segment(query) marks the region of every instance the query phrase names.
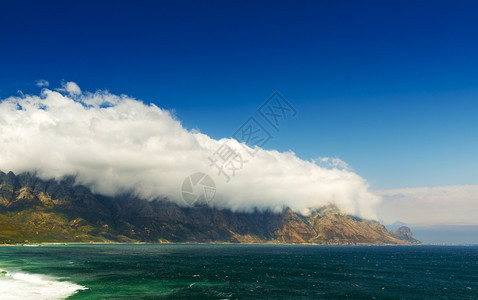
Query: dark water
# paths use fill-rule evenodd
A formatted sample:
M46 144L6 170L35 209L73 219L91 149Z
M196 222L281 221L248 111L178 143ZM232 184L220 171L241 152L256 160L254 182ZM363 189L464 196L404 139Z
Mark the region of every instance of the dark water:
M280 299L339 298L360 299L407 298L424 299L478 299L478 247L438 246L307 246L285 245L66 245L62 246L18 247L0 247L0 269L22 268L22 272L46 274L84 286L89 289L79 291L68 299L248 299L257 298Z

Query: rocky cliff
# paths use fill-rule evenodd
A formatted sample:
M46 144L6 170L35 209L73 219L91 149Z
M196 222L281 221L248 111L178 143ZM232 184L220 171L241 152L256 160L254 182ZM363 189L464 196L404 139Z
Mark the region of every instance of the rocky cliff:
M0 243L49 242L221 242L244 243L307 243L330 244L410 244L409 239L389 233L383 225L375 221L365 220L341 213L335 206L330 205L316 209L307 217L287 209L280 213L265 211L256 211L248 213L217 209L205 206L189 207L181 207L164 199L148 202L129 195L118 197L106 197L94 194L85 186L75 186L73 178L66 178L59 181L52 180L44 181L29 173L16 175L11 172L7 173L0 172Z
M404 240L410 243L411 244L420 244L421 242L415 239L409 227L405 226L402 226L397 229L392 231L391 230L391 234L396 237L402 240Z

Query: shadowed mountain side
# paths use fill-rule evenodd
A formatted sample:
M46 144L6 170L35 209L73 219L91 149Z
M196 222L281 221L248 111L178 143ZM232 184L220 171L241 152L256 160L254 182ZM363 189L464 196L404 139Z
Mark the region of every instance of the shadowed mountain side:
M409 242L393 235L382 225L375 221L365 220L341 213L335 206L330 205L316 209L307 217L286 209L281 213L274 213L267 211L257 211L250 213L211 208L206 206L181 207L163 198L150 202L126 195L119 197L105 197L91 193L89 189L83 186L74 186L74 178L66 178L60 181L50 180L44 181L28 173L18 175L0 172L0 243L47 242L219 242L246 243L307 243L330 244L408 244Z

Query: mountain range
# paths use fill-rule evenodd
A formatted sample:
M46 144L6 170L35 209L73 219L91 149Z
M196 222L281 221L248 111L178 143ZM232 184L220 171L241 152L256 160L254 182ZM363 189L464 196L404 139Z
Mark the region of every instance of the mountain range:
M377 221L363 219L342 213L336 206L331 205L315 208L310 214L305 216L286 208L279 213L269 211L237 212L205 206L182 207L165 199L147 201L131 195L108 197L92 193L86 186L76 185L74 177L66 177L60 180L43 180L31 173L24 173L16 175L12 172L5 173L0 171L0 243L7 244L53 242L120 242L133 243L138 242L161 243L177 242L206 243L299 243L322 244L418 244L407 227L391 233Z

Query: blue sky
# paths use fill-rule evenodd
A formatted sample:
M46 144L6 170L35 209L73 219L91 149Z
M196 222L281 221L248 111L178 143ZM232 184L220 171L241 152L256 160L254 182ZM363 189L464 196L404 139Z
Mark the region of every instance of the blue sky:
M0 11L0 99L18 92L39 93L34 80L45 79L55 88L63 81L76 81L83 90L106 89L116 94L124 93L173 111L188 129L197 128L215 138L228 137L276 90L281 92L298 111L297 117L284 124L266 149L293 150L300 158L309 159L325 156L338 157L345 161L375 189L472 184L478 184L478 3L471 1L450 2L434 1L363 1L300 1L296 2L218 1L117 1L100 4L95 1L60 1L28 2L2 1Z

